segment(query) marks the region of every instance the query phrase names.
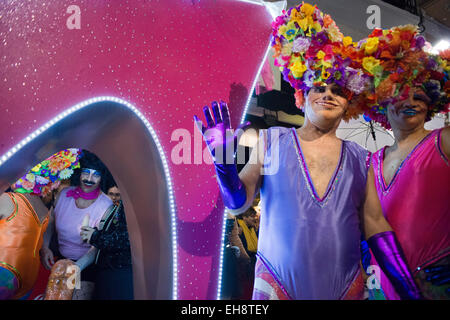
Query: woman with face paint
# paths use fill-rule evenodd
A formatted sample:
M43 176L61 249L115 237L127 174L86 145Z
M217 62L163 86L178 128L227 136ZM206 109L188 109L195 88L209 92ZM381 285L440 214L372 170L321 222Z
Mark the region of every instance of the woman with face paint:
M82 226L97 227L104 214L114 206L111 199L104 194L101 189L102 181L108 171L102 162L93 154L84 149L80 161L81 168L79 173L73 175L72 180L78 186L63 189L57 197L53 215L46 232L44 236L44 244L41 250L41 259L44 266L49 270L54 263L54 254L49 248L49 244L54 231L56 231L58 247L59 252L63 259L68 259L74 262L79 268L81 272L81 288L76 288L74 292L73 299L77 299L81 300L91 298L94 287L94 273L91 265L94 261L97 249L84 241L80 236Z
M450 83L449 79L450 63L450 51L444 52L439 55L433 55L424 51L425 39L419 35L415 26L410 25L384 30L376 30L366 39L360 42L359 49L363 57L363 64L374 76L375 85L370 93L373 102L367 106L366 114L383 125L386 129L392 129L395 139L395 143L376 152L372 158L377 192L386 218L395 232L404 251L407 262L425 298L432 299L450 299L450 293L450 141L450 127L429 131L424 128L425 122L438 112L449 113ZM389 280L381 273L382 290L388 299L399 299Z
M285 78L296 90L296 104L305 111L305 123L300 129L275 127L261 131L259 143L252 152L249 161L239 174L233 161L229 162L222 155L224 149L227 155L236 145L236 138L227 134L230 129L229 113L225 103L213 103L214 121L208 107L203 108L207 123L205 128L195 116L195 121L202 132L213 157L219 185L225 205L235 214L243 212L252 204L255 195L260 189L261 199L261 214L253 299L361 299L363 295L363 282L360 270L360 252L361 224L366 238L393 236L391 229L383 216L373 183L373 171L368 169L368 152L355 143L341 140L336 137L336 130L341 120L357 116L361 111L359 97L368 81L360 66L351 59L355 53L351 39L343 37L331 17L322 13L314 6L304 3L289 10L275 20L273 24L273 46L275 50L276 64L280 67ZM378 249L379 255L386 263L385 267L391 277L396 280L397 289L405 299L418 299L420 295L403 260L398 254L401 250L396 244L388 248L380 248L380 243L371 241L372 250Z

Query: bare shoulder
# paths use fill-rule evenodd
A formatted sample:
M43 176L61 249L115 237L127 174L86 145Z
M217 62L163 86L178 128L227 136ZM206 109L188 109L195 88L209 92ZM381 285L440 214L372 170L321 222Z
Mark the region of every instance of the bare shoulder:
M10 216L14 209L14 206L12 202L11 203L11 199L6 193L2 193L0 196L0 219L6 218L6 217Z
M441 134L441 138L442 150L447 157L450 157L450 126L446 126L448 127L443 128Z

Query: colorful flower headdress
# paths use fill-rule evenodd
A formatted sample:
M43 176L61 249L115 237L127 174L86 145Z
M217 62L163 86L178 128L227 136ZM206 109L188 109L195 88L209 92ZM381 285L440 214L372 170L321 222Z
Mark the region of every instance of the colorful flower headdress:
M275 65L279 67L285 80L289 82L295 90L296 104L300 109L303 105L305 92L314 86L324 86L334 82L346 90L350 99L355 95L360 95L370 83L369 75L363 71L361 66L356 58L357 51L351 37L344 37L330 16L321 12L317 7L303 2L302 4L283 12L272 24L273 34L272 46L275 51ZM346 113L345 121L358 115L362 110L353 109Z
M419 34L416 26L408 25L392 28L388 30L376 29L365 39L360 41L358 45L358 56L366 72L373 76L373 85L371 90L367 92L367 102L365 114L373 120L378 122L386 128L390 128L386 115L388 105L393 104L408 97L410 89L414 87L421 87L430 99L428 118L439 112L449 112L450 90L449 74L450 68L450 52L443 52L438 56L425 51L426 40Z
M40 196L44 196L49 192L59 186L61 180L69 179L72 175L75 169L80 167L79 159L82 150L73 148L63 150L51 156L34 167L25 175L16 182L13 186L15 192L24 193L32 193Z

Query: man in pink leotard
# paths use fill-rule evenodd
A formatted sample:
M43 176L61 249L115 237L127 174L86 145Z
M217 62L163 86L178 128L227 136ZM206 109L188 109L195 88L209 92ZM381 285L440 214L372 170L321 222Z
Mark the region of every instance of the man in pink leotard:
M425 129L424 124L437 112L449 113L450 83L449 79L450 63L450 50L439 55L432 55L423 50L425 42L414 26L404 26L381 31L376 29L365 41L360 42L360 48L364 53L366 61L373 67L373 73L378 75L379 82L374 84L376 88L372 93L376 99L374 105L368 107L366 114L387 128L392 128L395 139L395 143L376 152L372 157L375 179L375 183L385 217L397 235L408 263L425 298L430 299L450 299L450 204L448 199L450 195L450 126L431 131ZM399 299L390 282L381 271L381 286L387 299ZM364 48L372 45L372 49Z

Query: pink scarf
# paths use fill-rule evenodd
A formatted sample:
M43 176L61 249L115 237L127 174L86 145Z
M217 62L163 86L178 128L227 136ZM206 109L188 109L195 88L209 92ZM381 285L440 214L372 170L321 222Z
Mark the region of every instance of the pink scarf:
M100 187L99 187L91 192L88 193L84 192L79 186L76 188L68 191L66 195L68 197L72 197L76 200L81 197L82 198L86 200L91 200L96 199L99 195L100 191Z

